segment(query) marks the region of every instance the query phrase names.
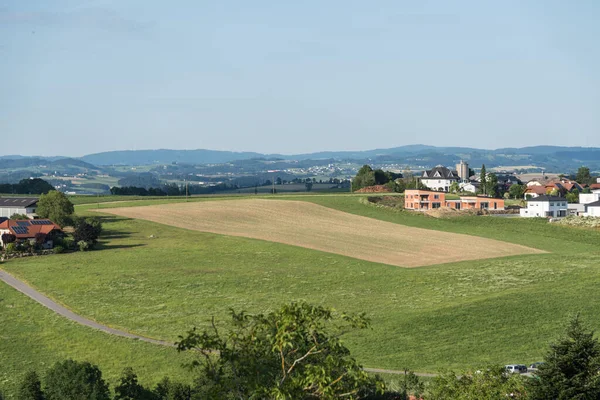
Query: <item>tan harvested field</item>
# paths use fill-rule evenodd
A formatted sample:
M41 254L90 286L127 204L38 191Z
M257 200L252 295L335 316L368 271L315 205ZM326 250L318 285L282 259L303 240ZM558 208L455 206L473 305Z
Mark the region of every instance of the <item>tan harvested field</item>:
M485 258L492 258L513 255L543 253L543 251L509 243L473 236L416 228L373 219L343 212L307 202L278 200L244 199L242 200L212 201L123 208L104 209L100 212L132 218L141 219L183 228L226 235L247 237L298 246L401 267L414 267Z

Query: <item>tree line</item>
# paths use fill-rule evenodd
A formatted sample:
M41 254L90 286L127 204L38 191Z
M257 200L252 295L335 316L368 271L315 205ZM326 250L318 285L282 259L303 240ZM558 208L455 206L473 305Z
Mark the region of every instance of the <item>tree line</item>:
M166 377L153 387L146 387L139 383L137 374L129 367L125 368L112 392L104 379L100 368L87 362L68 360L57 362L41 375L33 369L22 376L16 399L22 400L186 400L209 399L353 399L379 400L408 399L411 395L424 400L495 399L511 398L537 400L550 399L600 399L600 343L577 315L571 319L563 335L550 345L543 362L531 377L508 373L502 366L491 366L458 375L453 372L442 373L426 384L413 373L406 371L392 391L379 376L366 373L341 340L343 335L353 330L370 328L370 322L364 314L355 315L335 313L332 309L295 301L265 315L231 311L232 327L228 332L220 332L213 319L211 331L198 332L195 328L180 336L176 346L178 352L191 352L194 356L192 361L184 366L196 372L192 383L185 383Z
M212 194L224 191L240 189L237 185L229 185L225 183L222 183L210 186L188 185L178 185L174 183L169 184L165 184L158 187L151 187L149 188L133 186L115 187L110 188L110 192L112 195L133 196L180 196L202 194Z
M0 184L0 193L15 194L44 194L56 189L51 184L44 180L39 178L34 178L30 179L23 179L18 182L20 183L12 184L8 183Z

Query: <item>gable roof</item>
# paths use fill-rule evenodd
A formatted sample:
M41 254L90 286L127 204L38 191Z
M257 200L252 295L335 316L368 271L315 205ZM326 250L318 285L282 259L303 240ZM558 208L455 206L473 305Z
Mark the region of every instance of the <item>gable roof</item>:
M593 207L600 207L600 200L590 203L586 204L585 206L586 208Z
M0 199L0 208L27 208L36 205L39 199L37 198L13 197L5 197Z
M447 168L443 166L437 166L430 170L424 172L422 178L427 179L459 179L458 173Z
M529 202L545 202L558 201L562 201L567 202L566 198L556 196L540 195L540 196L527 200Z
M54 230L61 230L60 226L47 219L36 219L34 220L7 220L1 223L0 224L0 229L6 229L18 238L22 239L29 238L34 238L36 234L40 233L47 234Z

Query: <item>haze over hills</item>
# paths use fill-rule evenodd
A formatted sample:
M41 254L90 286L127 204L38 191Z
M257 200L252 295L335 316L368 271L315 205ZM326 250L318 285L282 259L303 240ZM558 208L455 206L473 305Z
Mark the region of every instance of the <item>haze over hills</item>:
M90 154L79 158L61 157L29 157L16 155L0 156L0 168L21 168L43 164L50 166L70 166L87 169L101 169L106 166L130 166L180 163L187 164L218 164L257 159L292 161L315 160L334 160L381 164L392 163L426 167L439 164L452 165L460 159L465 160L475 167L485 164L490 167L499 166L522 166L527 165L559 171L571 171L582 165L586 165L595 170L600 170L600 148L589 147L539 146L519 148L505 148L492 150L463 147L440 147L425 145L408 145L399 147L358 151L328 151L290 155L223 151L202 149L188 150L173 150L169 149L113 151Z

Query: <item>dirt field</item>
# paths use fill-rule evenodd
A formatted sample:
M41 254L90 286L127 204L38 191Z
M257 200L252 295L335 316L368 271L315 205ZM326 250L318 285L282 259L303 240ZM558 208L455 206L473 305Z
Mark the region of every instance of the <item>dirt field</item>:
M104 209L100 212L141 219L188 229L227 235L248 237L303 247L401 267L414 267L466 260L480 259L482 254L490 258L521 254L541 253L542 251L508 243L472 236L409 227L346 213L307 202L251 199L243 200L213 201L124 208Z

